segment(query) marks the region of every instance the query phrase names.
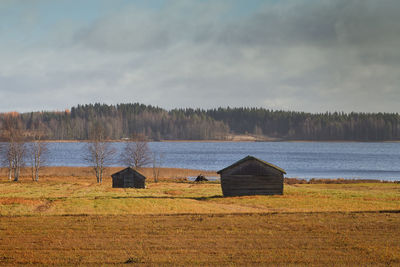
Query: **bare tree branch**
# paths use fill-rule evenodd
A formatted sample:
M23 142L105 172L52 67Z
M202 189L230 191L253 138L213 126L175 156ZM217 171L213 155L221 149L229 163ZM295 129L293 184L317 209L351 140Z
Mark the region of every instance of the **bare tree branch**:
M3 130L2 134L6 142L3 146L2 150L4 157L3 163L8 167L8 176L10 181L14 176L14 181L18 181L20 173L21 167L23 167L25 162L26 146L24 139L23 133L21 129L20 121L15 117L9 116L4 119L3 124Z
M162 166L163 159L164 155L161 153L158 154L154 152L153 154L152 152L153 158L153 162L152 168L153 166L153 172L154 182L157 183L159 178L161 166Z
M136 169L138 169L152 163L151 152L148 146L148 142L147 141L144 137L140 136L141 137L134 137L133 140L128 141L125 143L125 147L123 152L121 155L121 157L123 161L127 166L132 167Z
M102 183L103 176L106 166L110 164L114 158L115 152L114 148L111 145L106 139L104 133L104 129L100 124L96 124L91 131L90 136L90 140L87 145L87 154L85 158L87 162L92 165L92 167L95 172L97 180L97 183Z
M33 181L38 181L39 179L39 172L41 168L45 165L48 153L47 143L43 142L42 139L42 132L38 131L33 133L33 139L28 145L28 152L30 159L32 178Z

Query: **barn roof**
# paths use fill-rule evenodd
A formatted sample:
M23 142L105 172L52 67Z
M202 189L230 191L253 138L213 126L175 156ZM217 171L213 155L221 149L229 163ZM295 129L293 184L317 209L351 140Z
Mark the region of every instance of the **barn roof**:
M277 166L267 162L254 157L249 155L249 156L246 157L238 161L227 167L223 169L218 171L217 173L219 174L225 171L243 163L249 160L254 160L259 162L262 164L266 165L275 169L283 173L284 174L286 174L286 171L283 169Z
M111 175L112 176L117 175L123 172L127 171L134 172L145 178L146 178L145 176L136 170L130 167L128 167L126 168L121 170Z

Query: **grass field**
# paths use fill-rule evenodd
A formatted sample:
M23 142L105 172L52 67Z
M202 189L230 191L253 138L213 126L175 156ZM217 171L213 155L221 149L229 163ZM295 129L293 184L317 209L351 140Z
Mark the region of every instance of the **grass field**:
M138 216L128 215L106 216L46 216L0 217L0 227L2 234L0 245L0 265L28 264L51 265L81 265L122 264L127 262L145 265L163 265L167 264L187 266L198 265L205 266L236 265L240 266L255 265L323 265L327 266L338 265L358 266L363 265L400 265L400 215L391 213L291 213L285 214L203 215L144 215Z
M99 265L132 263L146 266L171 264L184 266L193 265L357 265L400 265L400 184L391 183L315 184L299 184L285 185L283 196L255 196L223 198L219 183L194 183L183 181L184 177L197 175L200 171L172 169L163 169L162 182L156 183L149 181L146 189L112 189L110 178L106 178L103 184L98 185L88 168L48 168L39 182L33 182L27 177L23 177L20 182L10 182L3 177L0 181L0 265L30 264L47 265ZM213 175L212 171L203 174Z

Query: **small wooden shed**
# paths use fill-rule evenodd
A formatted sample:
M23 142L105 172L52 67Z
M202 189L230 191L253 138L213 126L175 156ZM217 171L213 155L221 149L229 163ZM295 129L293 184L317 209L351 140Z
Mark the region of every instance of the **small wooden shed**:
M282 169L272 164L251 156L248 156L217 172L221 177L221 183L222 191L224 196L262 195L283 195L283 184L285 171Z
M111 175L112 179L112 187L115 188L145 188L145 181L146 177L141 174L137 171L130 167L129 167L122 170Z

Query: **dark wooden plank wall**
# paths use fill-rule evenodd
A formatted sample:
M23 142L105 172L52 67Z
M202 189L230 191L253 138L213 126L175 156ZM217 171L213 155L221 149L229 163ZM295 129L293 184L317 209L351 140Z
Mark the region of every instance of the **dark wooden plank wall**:
M221 184L222 190L224 195L228 196L251 195L266 195L283 194L283 176L263 176L241 175L223 175L221 178Z
M258 175L262 176L267 175L277 175L277 176L281 175L281 172L269 166L267 166L257 161L253 161L249 160L249 161L243 163L239 165L227 170L222 173L225 175L230 175L228 174L237 175Z
M145 188L145 178L137 173L131 172L128 169L117 174L114 174L112 178L113 180L113 187L116 188Z
M112 179L112 187L115 188L120 188L124 187L124 181L121 176L114 176Z
M131 173L129 174L125 174L124 177L124 187L129 188L145 188L145 180L141 177L140 176L135 174L136 173Z
M133 180L133 187L138 188L145 188L145 180L141 177L139 175L135 175L134 179Z
M276 169L256 161L250 160L225 171L221 175L221 185L224 196L232 196L255 195L283 195L283 174Z
M135 187L134 185L134 181L135 177L133 173L125 173L124 175L123 173L124 187L126 188Z

